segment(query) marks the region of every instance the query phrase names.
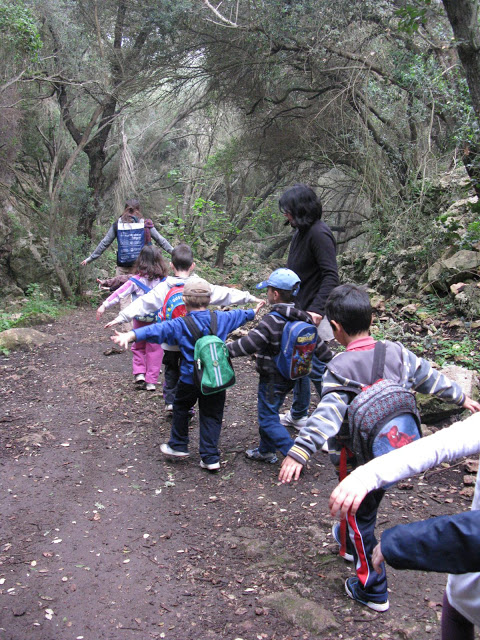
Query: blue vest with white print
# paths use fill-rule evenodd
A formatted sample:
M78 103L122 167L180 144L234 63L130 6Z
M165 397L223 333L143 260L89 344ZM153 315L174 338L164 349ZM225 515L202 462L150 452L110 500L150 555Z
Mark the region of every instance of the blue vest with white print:
M118 244L117 259L117 265L127 267L132 266L136 260L145 243L145 231L143 218L139 222L124 223L119 218L117 225L117 240Z

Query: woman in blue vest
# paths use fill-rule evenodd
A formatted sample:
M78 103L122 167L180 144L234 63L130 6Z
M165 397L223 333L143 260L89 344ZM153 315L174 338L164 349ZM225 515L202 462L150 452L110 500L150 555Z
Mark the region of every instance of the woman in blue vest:
M112 224L107 233L92 253L81 263L82 267L98 258L112 243L116 237L118 246L117 253L117 259L116 276L134 274L134 266L137 258L145 244L151 244L152 239L169 254L173 252L173 247L155 228L152 221L144 218L140 210L140 202L136 199L131 199L126 202L123 214L116 222ZM120 306L122 310L131 303L131 297L129 296L122 300Z

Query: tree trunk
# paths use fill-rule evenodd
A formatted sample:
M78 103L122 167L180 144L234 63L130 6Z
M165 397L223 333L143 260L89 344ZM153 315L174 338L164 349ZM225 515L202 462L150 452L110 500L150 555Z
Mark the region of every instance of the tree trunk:
M225 252L228 245L230 244L227 240L223 240L218 246L217 251L215 263L215 267L219 268L223 268L224 266Z
M457 41L457 51L465 72L473 107L475 111L477 119L480 123L480 48L479 9L477 0L442 0L455 37Z
M480 124L480 46L479 9L477 0L442 0L457 43L457 49L459 57L465 72L470 95L478 124ZM476 193L480 198L480 160L476 144L465 144L462 159Z

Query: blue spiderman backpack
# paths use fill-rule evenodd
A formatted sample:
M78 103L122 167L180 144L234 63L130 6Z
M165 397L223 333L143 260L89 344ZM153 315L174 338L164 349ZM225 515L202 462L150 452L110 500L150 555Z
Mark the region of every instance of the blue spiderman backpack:
M315 326L304 321L286 321L282 335L280 352L274 357L274 361L281 375L286 378L294 380L306 376L310 373L312 366L312 359L317 343L317 331ZM279 318L286 319L280 313L274 312Z

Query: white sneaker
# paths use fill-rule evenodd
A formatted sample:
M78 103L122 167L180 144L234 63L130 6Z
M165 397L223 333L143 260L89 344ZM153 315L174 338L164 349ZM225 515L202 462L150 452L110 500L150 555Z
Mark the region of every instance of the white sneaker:
M135 375L135 382L145 382L145 375L141 373Z
M146 390L149 391L155 391L156 389L156 385L152 383L147 383L145 387Z
M171 456L173 457L184 458L189 457L189 453L187 452L183 452L175 450L172 449L168 444L169 443L162 443L160 446L160 451L165 455Z
M308 418L307 416L297 419L292 418L290 409L285 413L279 415L281 425L292 427L299 430L306 425Z
M173 413L173 405L171 404L167 404L165 407L165 411L170 414Z
M219 461L212 463L206 463L202 460L200 460L200 467L207 470L212 471L216 471L220 469L220 463Z

